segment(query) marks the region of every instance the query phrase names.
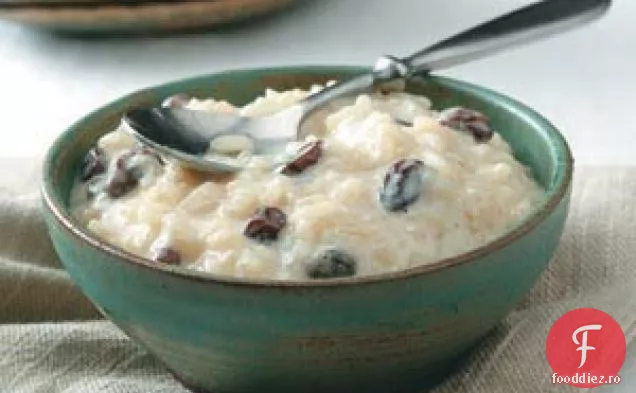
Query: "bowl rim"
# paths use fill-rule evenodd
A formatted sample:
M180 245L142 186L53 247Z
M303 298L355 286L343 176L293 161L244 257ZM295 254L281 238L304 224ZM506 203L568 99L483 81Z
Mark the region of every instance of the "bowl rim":
M147 259L124 250L92 235L73 217L61 201L56 198L55 184L52 180L55 167L53 160L56 151L62 148L64 138L109 109L126 102L137 95L172 86L221 77L225 75L245 73L281 74L288 73L301 74L305 72L361 72L369 69L367 67L351 66L300 65L292 66L236 69L179 79L157 85L127 94L90 112L62 132L48 150L44 160L41 190L44 205L51 213L61 228L86 245L123 262L182 279L205 283L224 285L274 289L287 287L298 288L335 288L355 285L384 283L434 273L467 264L507 246L533 230L559 206L571 187L574 162L570 148L564 137L553 124L528 106L512 98L484 87L452 78L435 75L429 77L450 88L460 88L488 102L496 102L503 108L545 132L547 142L556 154L556 173L546 193L546 198L540 208L526 218L510 231L479 247L454 256L438 260L432 263L397 271L371 275L323 280L284 280L248 279L229 276L222 276L173 266L157 264Z

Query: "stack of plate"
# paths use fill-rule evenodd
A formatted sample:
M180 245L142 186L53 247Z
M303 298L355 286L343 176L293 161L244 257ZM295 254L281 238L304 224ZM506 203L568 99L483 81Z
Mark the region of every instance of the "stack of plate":
M74 33L113 33L154 32L199 29L244 19L278 10L297 0L0 0L0 19L7 20L53 30Z

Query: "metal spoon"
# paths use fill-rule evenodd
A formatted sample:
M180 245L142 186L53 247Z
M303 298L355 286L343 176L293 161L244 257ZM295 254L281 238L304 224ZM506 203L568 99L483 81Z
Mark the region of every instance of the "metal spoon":
M286 143L297 139L300 126L307 116L336 98L370 91L373 87L391 82L403 82L414 75L422 74L481 58L508 48L549 36L579 26L596 19L605 13L611 5L611 0L546 0L528 6L490 21L440 42L406 58L400 59L390 56L381 57L371 72L361 74L331 86L303 100L293 107L268 117L252 118L183 109L165 108L138 109L128 112L124 117L124 121L138 140L166 155L182 161L184 165L203 171L216 172L228 172L241 170L246 161L228 155L208 153L211 142L221 145L228 136L240 136L253 143L255 154L280 151Z

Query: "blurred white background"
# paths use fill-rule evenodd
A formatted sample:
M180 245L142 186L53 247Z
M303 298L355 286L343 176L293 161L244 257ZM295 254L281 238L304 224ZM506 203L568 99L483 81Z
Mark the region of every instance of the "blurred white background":
M378 56L385 53L404 55L419 49L441 38L527 3L521 0L310 0L294 9L250 24L214 32L169 37L93 39L64 38L0 22L0 107L2 111L0 158L38 156L63 129L88 111L133 90L173 79L232 68L290 64L348 64L371 65ZM562 129L571 143L579 164L636 164L636 125L634 95L636 88L636 24L632 22L636 11L636 1L618 0L607 18L581 30L491 58L440 73L484 85L511 95L537 109Z

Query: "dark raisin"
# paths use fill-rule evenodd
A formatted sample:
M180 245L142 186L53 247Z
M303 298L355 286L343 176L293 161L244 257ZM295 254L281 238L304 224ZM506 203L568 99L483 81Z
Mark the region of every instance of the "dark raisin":
M152 260L158 262L170 265L179 265L181 261L181 256L179 252L172 248L168 247L162 247L155 250L154 251L152 256Z
M82 181L86 181L95 176L103 173L106 171L107 163L106 157L101 149L97 147L94 147L87 153L83 160L80 171L80 178Z
M402 211L406 211L407 207L416 201L420 196L422 189L423 182L422 173L424 165L422 161L414 159L403 159L393 164L386 173L379 194L379 199L384 208L391 212Z
M476 122L474 123L467 124L467 128L472 134L476 141L480 143L485 143L491 140L494 135L494 133L490 127L488 123L482 123Z
M294 159L282 167L280 171L286 175L295 175L300 173L317 162L322 155L322 141L312 141L302 146L297 153Z
M134 171L128 170L126 167L126 162L125 157L120 157L117 161L112 174L108 180L106 187L106 191L111 198L118 198L130 192L137 186L139 179L138 174Z
M285 227L287 219L286 218L286 214L278 208L270 207L266 207L257 210L249 220L245 228L244 233L248 238L254 239L263 242L273 241L277 239L280 231Z
M166 98L162 103L162 107L167 108L182 108L186 106L189 102L192 97L184 93L179 93Z
M164 165L164 162L161 156L153 150L144 146L138 146L119 156L115 163L115 167L107 181L106 191L110 197L115 198L121 197L134 189L138 184L140 179L144 176L144 172L147 168L147 164L143 162L136 162L131 163L130 161L133 157L144 155L156 160L159 164Z
M356 272L356 261L351 255L338 249L329 248L318 252L305 265L307 277L314 279L326 279L355 276Z
M476 142L481 143L487 142L493 137L494 133L489 124L489 119L481 113L473 110L459 107L446 109L440 113L440 123L445 126L452 128L458 131L469 133L473 136Z

